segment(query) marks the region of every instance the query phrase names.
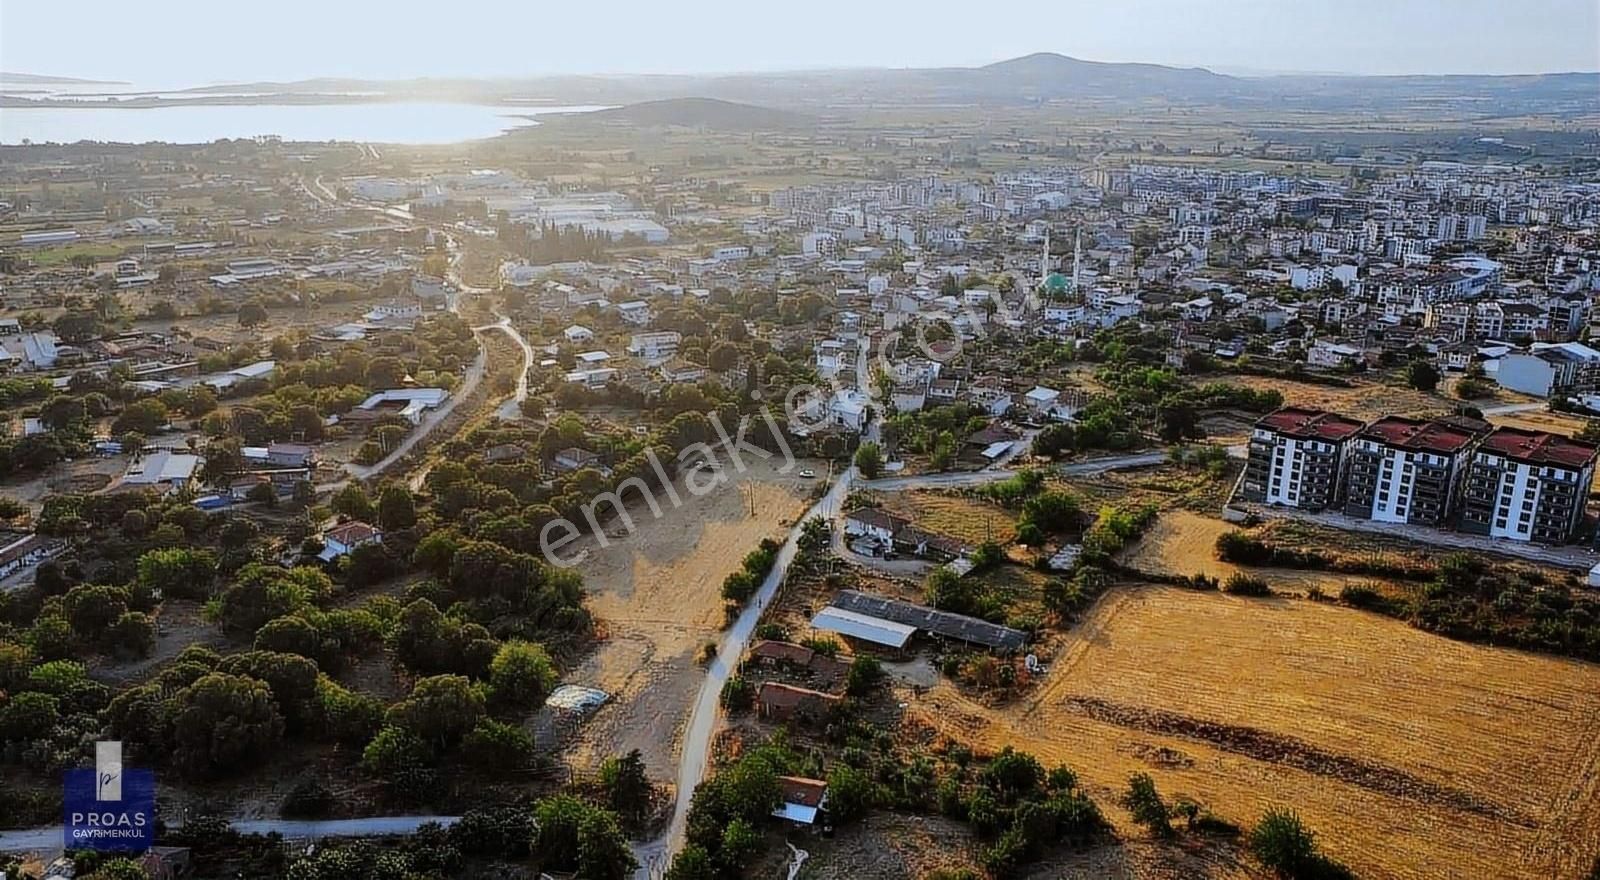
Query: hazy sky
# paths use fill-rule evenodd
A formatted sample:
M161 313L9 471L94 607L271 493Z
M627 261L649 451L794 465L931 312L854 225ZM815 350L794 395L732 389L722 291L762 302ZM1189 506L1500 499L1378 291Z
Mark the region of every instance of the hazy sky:
M1600 3L1595 0L897 0L597 0L590 2L535 0L383 0L273 0L241 4L202 0L0 0L0 70L127 81L164 86L261 79L289 80L313 77L510 76L555 73L703 72L827 67L976 65L1037 51L1053 51L1093 60L1134 61L1260 70L1371 73L1511 73L1600 69Z

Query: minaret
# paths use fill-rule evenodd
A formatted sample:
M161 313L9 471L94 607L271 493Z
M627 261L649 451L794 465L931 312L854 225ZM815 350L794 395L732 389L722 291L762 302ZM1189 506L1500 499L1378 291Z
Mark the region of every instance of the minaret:
M1076 231L1072 278L1072 288L1074 296L1081 296L1081 227Z
M1039 286L1042 290L1047 287L1050 271L1050 229L1047 224L1044 239L1043 249L1041 254Z

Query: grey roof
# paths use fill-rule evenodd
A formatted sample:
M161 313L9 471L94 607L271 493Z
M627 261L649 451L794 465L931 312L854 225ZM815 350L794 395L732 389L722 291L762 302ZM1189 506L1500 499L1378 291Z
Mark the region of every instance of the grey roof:
M853 590L843 590L831 601L833 607L914 627L933 634L1008 651L1020 650L1027 644L1027 634L1021 631L967 616L938 610Z

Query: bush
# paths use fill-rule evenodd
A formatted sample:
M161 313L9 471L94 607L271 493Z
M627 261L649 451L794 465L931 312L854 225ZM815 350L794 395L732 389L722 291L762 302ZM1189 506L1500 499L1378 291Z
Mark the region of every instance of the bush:
M1123 795L1122 804L1132 815L1135 822L1143 826L1158 838L1171 838L1174 832L1170 822L1170 811L1159 795L1152 777L1146 773L1136 773L1130 777L1128 791Z
M753 685L741 676L732 674L725 682L721 690L719 698L722 706L730 711L741 711L749 709L753 705L755 691Z
M852 662L846 676L846 693L854 697L864 696L874 688L883 679L883 671L881 665L877 659L865 655L856 657Z
M1222 590L1227 593L1241 596L1262 597L1274 595L1269 584L1264 579L1241 572L1235 572L1223 583Z
M1318 852L1313 833L1292 810L1274 808L1267 812L1250 833L1248 843L1251 853L1267 867L1286 880L1338 880L1354 876L1348 869Z

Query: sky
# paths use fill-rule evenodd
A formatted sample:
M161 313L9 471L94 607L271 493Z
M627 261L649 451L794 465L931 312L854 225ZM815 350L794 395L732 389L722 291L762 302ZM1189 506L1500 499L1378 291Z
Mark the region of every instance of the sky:
M419 77L508 77L571 73L691 73L857 67L973 66L1047 50L1097 61L1133 61L1266 72L1411 73L1529 73L1600 69L1600 3L1595 0L908 0L601 0L593 2L450 0L269 0L241 5L202 0L0 0L0 71L124 81L160 87L328 76L385 79Z

